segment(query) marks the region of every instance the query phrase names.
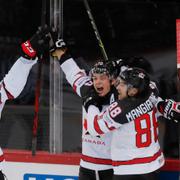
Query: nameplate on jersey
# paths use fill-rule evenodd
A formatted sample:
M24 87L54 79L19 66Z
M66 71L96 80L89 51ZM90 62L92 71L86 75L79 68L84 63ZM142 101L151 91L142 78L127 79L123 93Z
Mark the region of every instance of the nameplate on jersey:
M132 121L137 118L143 115L144 114L145 114L152 110L153 106L154 107L151 101L149 99L147 100L143 103L138 106L126 114L126 117L129 122Z

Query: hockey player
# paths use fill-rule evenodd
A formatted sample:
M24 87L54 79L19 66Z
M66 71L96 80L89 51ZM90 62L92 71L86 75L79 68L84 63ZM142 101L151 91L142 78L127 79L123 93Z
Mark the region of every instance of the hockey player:
M33 65L36 64L39 55L44 52L48 48L49 34L48 29L46 28L41 28L33 35L31 39L21 44L20 52L21 56L17 60L6 75L2 80L0 83L0 117L6 101L9 100L16 98L22 91L25 85L30 71ZM5 180L5 176L3 173L3 168L4 156L2 151L0 147L0 180Z
M51 48L52 55L58 58L58 60L67 80L73 88L75 92L82 98L82 102L83 101L89 102L89 98L93 98L97 106L101 106L100 111L104 110L109 105L116 99L117 92L112 84L107 68L104 62L102 61L97 62L90 71L90 75L87 75L83 69L80 69L75 61L70 55L66 49L65 51L65 44L62 40L57 40L54 47ZM79 176L79 180L111 180L113 175L111 156L110 152L111 144L111 134L107 134L100 137L100 136L95 137L89 134L87 130L87 123L88 121L87 116L87 112L83 106L82 119L82 154L80 164Z
M86 108L89 102L93 101L99 108L102 112L106 107L117 99L117 92L112 84L113 84L113 79L111 78L109 73L113 71L113 76L115 77L119 71L117 71L117 67L120 68L125 65L129 65L146 66L145 68L151 68L147 65L146 61L141 58L131 58L125 62L121 59L108 62L101 61L94 65L91 71L90 76L87 75L84 70L80 69L77 65L75 61L70 55L67 50L66 45L62 39L57 39L57 35L54 35L54 32L52 32L52 39L50 51L52 55L58 59L62 69L65 74L66 78L73 88L76 93L82 98L84 104L86 104L85 108L83 108L82 127L83 127L82 134L82 156L80 164L80 168L79 177L80 180L107 180L112 179L112 170L110 150L111 148L111 133L102 136L92 137L87 130L87 126L88 118L86 118L87 115Z
M104 111L100 112L98 108L89 102L87 107L88 111L87 116L89 125L87 123L88 132L94 136L112 133L111 155L114 172L113 180L153 180L157 179L157 170L164 165L164 157L158 141L158 131L157 116L160 114L167 118L172 119L180 120L180 104L170 100L164 101L160 98L156 98L153 94L154 89L153 85L150 85L150 81L148 76L142 69L134 68L129 68L121 72L116 81L115 85L118 92L118 100L113 103Z

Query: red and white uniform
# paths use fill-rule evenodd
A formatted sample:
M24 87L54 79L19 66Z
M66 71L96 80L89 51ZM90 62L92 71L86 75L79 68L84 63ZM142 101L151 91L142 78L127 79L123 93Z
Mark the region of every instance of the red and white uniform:
M89 134L87 130L87 126L89 119L87 118L87 114L84 108L83 107L82 128L82 158L81 156L80 166L81 166L88 169L95 170L104 170L112 168L111 153L110 154L111 148L111 141L112 135L111 133L105 134L101 136L93 136ZM85 71L79 68L76 63L72 58L70 58L63 63L62 62L61 67L66 76L67 81L68 81L73 88L76 93L81 97L82 97L88 93L93 87L93 85L90 77L86 75ZM109 100L108 104L103 106L103 110L112 102L114 101L114 95L112 94Z
M164 158L163 154L160 149L160 146L158 140L158 131L157 116L160 116L155 107L149 97L142 99L133 99L129 98L125 100L117 101L112 104L102 113L99 112L98 108L92 105L89 107L87 116L89 120L89 126L88 124L90 134L97 135L106 134L104 133L112 132L112 138L111 153L112 163L115 175L140 174L144 174L152 172L158 169L163 166L164 162Z
M28 60L22 57L20 57L14 64L6 75L0 83L0 116L1 118L1 114L6 101L7 100L13 99L20 95L27 81L28 76L30 71L32 67L37 61L37 59L32 61L33 60ZM2 168L2 163L4 160L3 152L2 151L0 147L0 171Z

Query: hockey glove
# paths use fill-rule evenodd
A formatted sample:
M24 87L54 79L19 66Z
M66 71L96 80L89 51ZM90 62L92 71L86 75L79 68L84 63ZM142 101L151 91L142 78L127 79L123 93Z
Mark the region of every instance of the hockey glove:
M21 56L22 56L28 59L35 59L36 56L40 56L42 54L46 52L44 51L48 51L49 47L50 35L50 31L49 27L45 26L44 28L40 27L39 28L33 36L28 40L21 44Z
M175 120L173 121L179 122L180 120L180 102L176 102L171 99L167 99L166 101L162 101L158 103L158 107L159 111L163 114L164 117L170 120Z
M59 38L58 35L58 30L57 30L53 28L51 30L51 37L50 46L49 50L51 54L53 52L57 50L55 49L60 49L65 50L67 48L66 45L66 44L63 39Z
M59 38L58 39L58 34L56 30L52 29L51 32L51 38L49 51L50 51L51 56L56 57L59 61L60 65L61 64L67 60L67 59L71 58L71 55L66 45L66 44L63 39Z
M85 107L86 112L87 112L90 105L94 105L99 108L100 112L102 109L102 107L100 99L101 99L98 95L94 89L92 89L87 96L86 96L82 98L84 109Z

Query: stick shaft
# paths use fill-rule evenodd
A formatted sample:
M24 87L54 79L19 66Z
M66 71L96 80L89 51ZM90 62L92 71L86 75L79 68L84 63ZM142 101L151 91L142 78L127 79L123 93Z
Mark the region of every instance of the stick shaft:
M106 53L103 42L102 41L98 30L93 16L89 5L87 0L84 0L84 4L86 8L87 13L89 18L95 34L97 40L103 56L104 60L106 60L107 62L108 58L107 53Z
M33 123L32 136L32 154L33 156L36 155L37 143L37 134L38 130L39 116L39 102L40 94L41 84L42 68L43 55L41 55L38 62L38 71L36 84L35 95L35 96L34 112L35 112ZM41 27L44 27L46 22L46 0L42 0L42 4L41 17Z

